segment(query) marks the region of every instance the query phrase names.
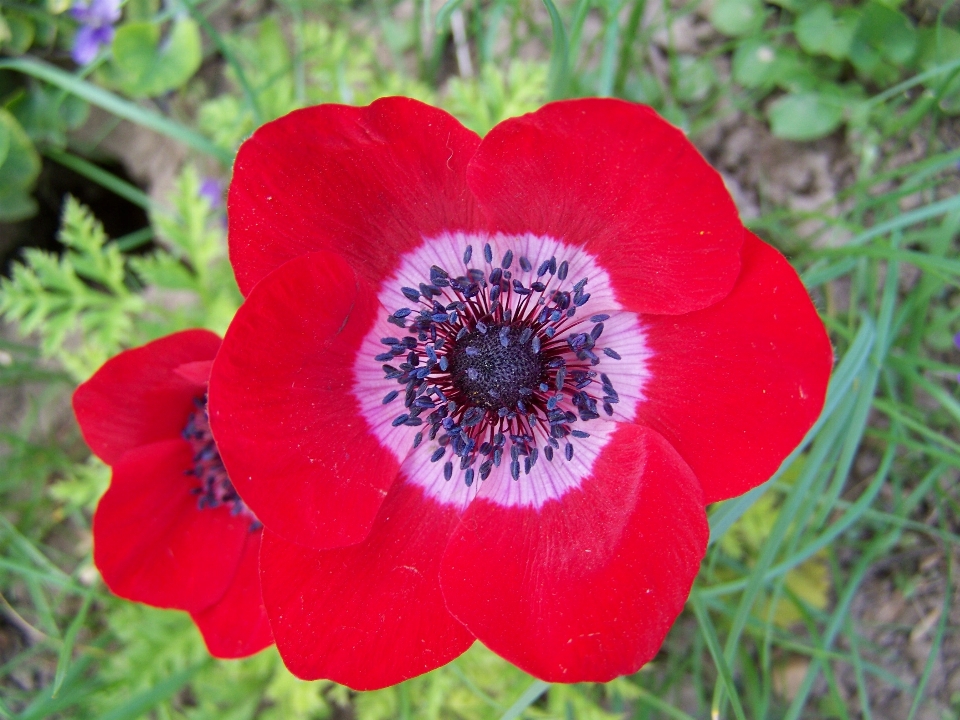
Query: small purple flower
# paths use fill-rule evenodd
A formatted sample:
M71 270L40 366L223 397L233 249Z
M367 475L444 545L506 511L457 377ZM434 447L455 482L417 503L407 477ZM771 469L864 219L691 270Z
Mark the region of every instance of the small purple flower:
M223 206L223 201L224 187L222 181L213 177L205 177L201 183L199 190L199 195L209 201L211 209L216 210Z
M80 65L86 65L94 60L102 47L111 43L114 36L114 24L120 19L121 13L118 0L92 0L87 4L76 3L71 9L71 14L80 24L74 39L72 54L74 61Z

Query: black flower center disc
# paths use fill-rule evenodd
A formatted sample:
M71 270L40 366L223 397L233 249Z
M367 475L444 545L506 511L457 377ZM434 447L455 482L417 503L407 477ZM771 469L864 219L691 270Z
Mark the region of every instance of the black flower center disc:
M492 325L483 332L476 330L468 333L457 342L450 355L453 382L463 395L476 406L495 411L502 407L516 409L518 401L529 399L546 377L543 353L536 352L530 341L531 331L508 325Z

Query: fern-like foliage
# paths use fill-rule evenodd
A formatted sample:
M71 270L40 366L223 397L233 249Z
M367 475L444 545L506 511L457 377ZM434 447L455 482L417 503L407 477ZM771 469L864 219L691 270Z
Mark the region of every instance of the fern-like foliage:
M38 333L42 355L57 359L78 380L86 378L109 357L126 344L132 333L134 317L144 309L144 300L128 286L124 257L118 248L109 242L101 224L88 208L69 196L64 208L59 238L66 249L61 256L34 248L24 251L24 262L13 267L11 278L0 281L0 315L18 324L22 334Z

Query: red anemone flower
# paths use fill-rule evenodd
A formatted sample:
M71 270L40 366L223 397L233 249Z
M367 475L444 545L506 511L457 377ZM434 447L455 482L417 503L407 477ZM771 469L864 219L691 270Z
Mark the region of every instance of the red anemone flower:
M265 526L260 568L264 601L279 651L291 672L303 678L327 677L361 690L385 686L440 666L478 640L519 667L548 681L603 681L634 671L653 658L687 597L708 540L705 504L740 494L767 479L812 425L821 408L833 356L825 331L795 272L778 252L744 230L720 178L682 135L648 108L616 100L568 100L499 124L482 140L443 111L405 98L387 98L362 108L327 105L300 110L260 128L239 150L228 200L231 261L245 298L214 364L210 387L211 423L230 477Z
M112 358L74 392L73 405L83 436L94 454L112 467L111 484L99 503L93 521L94 561L107 585L116 595L157 607L189 611L212 655L225 659L249 656L273 643L260 592L257 563L263 527L236 494L226 474L210 432L205 405L210 368L222 340L206 330L190 330L170 335Z

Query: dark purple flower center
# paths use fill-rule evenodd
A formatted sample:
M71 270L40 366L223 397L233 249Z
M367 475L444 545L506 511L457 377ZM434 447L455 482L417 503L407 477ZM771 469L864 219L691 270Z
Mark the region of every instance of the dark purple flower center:
M444 477L449 480L457 468L469 487L477 475L485 480L495 466L508 461L513 479L529 473L542 456L552 463L556 454L572 461L574 454L572 439L590 437L577 425L611 414L619 398L608 376L593 369L604 359L620 360L615 349L598 346L608 315L577 315L591 296L586 291L587 277L568 285L568 264L553 257L534 268L526 257L520 256L513 272L514 253L508 250L495 268L489 243L483 247L483 269L471 266L472 246L463 255L464 274L455 274L435 265L429 269L429 280L417 288L403 287L400 291L415 306L398 308L387 321L407 332L398 337L381 338L386 351L376 356L386 376L402 386L383 397L384 405L401 400L405 408L393 419L393 426L424 427L413 439L414 448L426 437L439 443L430 460L444 463Z
M198 510L217 508L224 505L228 507L233 515L244 515L251 520L250 531L258 530L261 525L255 516L242 501L229 479L210 429L206 398L196 398L195 403L197 409L192 412L182 433L183 438L190 443L193 454L193 467L185 473L194 476L201 484L191 491L198 496Z

